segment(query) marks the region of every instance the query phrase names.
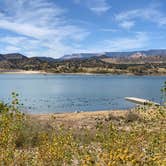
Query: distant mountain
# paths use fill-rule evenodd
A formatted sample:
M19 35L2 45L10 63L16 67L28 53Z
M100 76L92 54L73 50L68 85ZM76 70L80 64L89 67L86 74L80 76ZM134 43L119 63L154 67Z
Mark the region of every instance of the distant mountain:
M56 59L49 57L33 57L36 58L39 60L49 62L55 62L56 60Z
M105 53L79 53L77 54L65 55L59 59L65 60L74 59L87 59L93 57L99 57L103 55L105 55Z
M20 64L24 61L27 61L28 59L27 57L21 54L17 53L12 53L10 54L0 54L0 68L3 69L10 69L19 68L19 64L21 66ZM21 63L18 63L19 62Z
M23 70L37 70L56 73L109 73L120 74L124 73L145 74L166 74L166 50L149 50L145 51L121 52L113 52L97 53L93 53L87 54L87 53L67 55L59 59L56 59L48 57L27 57L23 55L18 53L4 54L0 54L0 72L4 71Z
M130 56L132 57L134 55L139 55L140 57L143 56L166 56L166 49L155 49L153 50L148 50L138 51L122 52L112 52L96 53L82 53L76 54L66 55L61 58L61 59L65 60L72 59L85 59L93 57L97 57L104 56L110 58L128 57Z
M29 59L27 57L21 54L17 53L12 53L10 54L0 54L0 60L18 60L23 59L21 60L25 59Z
M55 59L51 57L32 57L35 59L44 62L53 62L66 60L75 59L82 59L97 58L103 59L104 58L114 58L119 59L117 58L125 59L132 58L130 59L144 58L150 56L166 56L166 49L155 49L153 50L147 50L139 51L121 52L113 52L95 53L82 53L65 55L58 59ZM0 54L0 61L5 60L26 60L31 59L19 53L11 53L9 54Z
M1 53L0 56L0 61L4 60L5 59Z
M145 50L137 51L123 52L106 52L105 54L109 57L124 57L131 56L137 54L139 54L145 56L166 56L166 49L153 49L155 50L151 49L153 50Z
M139 52L136 53L129 56L130 58L135 59L143 58L148 57L144 54Z

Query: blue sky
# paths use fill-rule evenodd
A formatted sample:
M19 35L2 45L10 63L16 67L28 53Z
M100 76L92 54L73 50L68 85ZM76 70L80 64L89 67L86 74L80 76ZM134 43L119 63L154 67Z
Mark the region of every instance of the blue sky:
M162 0L82 0L8 0L0 0L0 53L5 53L18 52L30 56L49 56L57 58L67 54L85 52L96 52L101 53L107 51L120 51L141 50L148 49L165 48L166 34L166 1Z

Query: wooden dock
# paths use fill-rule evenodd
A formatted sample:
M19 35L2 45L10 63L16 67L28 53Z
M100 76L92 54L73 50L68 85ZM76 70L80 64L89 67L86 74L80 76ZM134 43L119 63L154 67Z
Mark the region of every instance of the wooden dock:
M125 97L125 101L126 100L133 103L143 105L151 105L160 106L160 104L149 100L139 98L133 97Z

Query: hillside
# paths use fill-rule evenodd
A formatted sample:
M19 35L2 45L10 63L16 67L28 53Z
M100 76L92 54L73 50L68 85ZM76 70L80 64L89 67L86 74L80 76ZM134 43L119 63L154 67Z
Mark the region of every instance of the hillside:
M118 58L131 57L136 54L140 54L142 56L166 56L166 49L154 49L150 50L144 50L138 51L122 52L111 52L95 53L80 53L76 54L66 55L60 58L63 60L73 59L77 58L80 59L80 58L82 59L94 57L99 57L104 55L105 56L109 58Z
M81 58L63 59L64 58L56 59L48 57L33 57L29 58L23 55L18 53L8 54L0 54L0 71L2 72L16 70L33 70L50 72L55 73L100 73L123 74L130 74L147 75L151 74L160 75L166 75L166 58L165 51L156 51L156 55L149 55L154 53L148 50L148 54L144 52L137 52L128 54L128 53L119 54L117 53L111 56L103 55L99 55L98 53L96 57L94 53L92 57L85 56L84 58L79 57Z

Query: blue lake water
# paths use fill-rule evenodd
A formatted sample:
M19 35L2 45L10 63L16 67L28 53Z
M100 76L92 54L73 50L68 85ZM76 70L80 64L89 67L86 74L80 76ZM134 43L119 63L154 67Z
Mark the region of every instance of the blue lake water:
M161 100L160 89L166 79L166 76L140 76L108 75L57 75L51 74L47 75L37 74L28 75L20 74L0 74L0 100L8 102L11 100L10 96L13 91L18 92L20 96L21 103L25 104L24 105L24 111L34 113L45 113L64 112L83 111L87 111L119 109L125 109L133 107L134 105L124 100L124 97L130 96L143 98L153 100L156 102L160 102Z

